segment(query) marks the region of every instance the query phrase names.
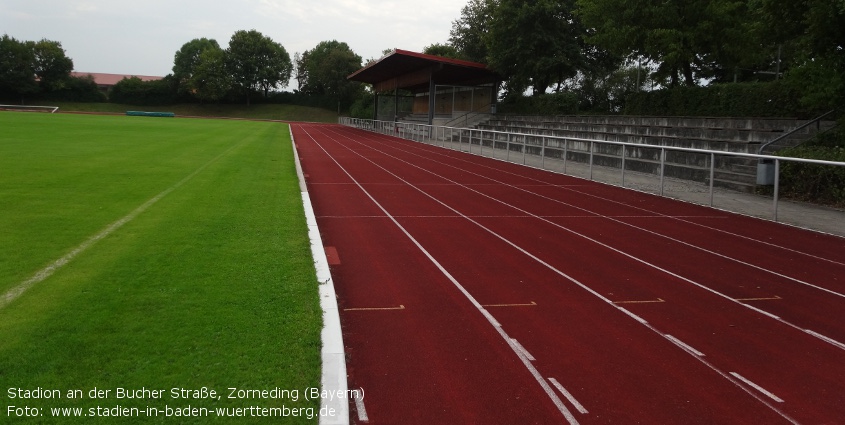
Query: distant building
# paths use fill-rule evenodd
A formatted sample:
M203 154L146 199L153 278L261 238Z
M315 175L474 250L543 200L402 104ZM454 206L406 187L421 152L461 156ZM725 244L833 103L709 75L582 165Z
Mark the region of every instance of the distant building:
M79 77L84 77L90 75L94 80L100 90L105 93L108 93L109 89L117 83L125 78L137 77L143 81L152 81L161 80L165 77L153 76L131 75L100 73L78 72L72 72L70 76Z

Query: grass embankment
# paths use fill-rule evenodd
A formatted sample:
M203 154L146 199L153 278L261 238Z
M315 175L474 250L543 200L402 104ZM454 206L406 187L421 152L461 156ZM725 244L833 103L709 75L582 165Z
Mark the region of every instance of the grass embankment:
M87 103L47 102L51 105L60 107L59 112L124 113L129 110L142 111L165 112L173 112L180 116L221 117L251 119L292 121L336 123L338 118L337 113L326 109L311 107L282 104L254 104L249 106L228 104L184 104L165 106L138 106L107 103Z
M79 254L53 274L0 309L0 422L26 420L8 406L39 408L41 417L29 419L35 423L114 423L114 418L81 417L74 419L53 417L50 408L65 407L84 408L140 408L145 415L119 418L123 422L149 422L147 407L161 409L155 423L208 423L209 417L165 418L165 407L278 407L319 409L319 401L305 401L303 390L319 386L321 312L287 126L279 123L38 114L6 112L0 115L0 236L0 297L88 239L159 195L165 194L137 216ZM227 399L229 388L288 391L277 398ZM171 389L199 390L204 387L216 390L222 399L174 398ZM11 389L36 390L60 390L61 398L41 399L12 397ZM117 388L165 390L159 397L117 398ZM221 423L266 422L267 417L223 418ZM273 419L283 423L317 423L300 415ZM100 399L89 398L94 388L111 392ZM81 390L82 399L68 399L69 390Z

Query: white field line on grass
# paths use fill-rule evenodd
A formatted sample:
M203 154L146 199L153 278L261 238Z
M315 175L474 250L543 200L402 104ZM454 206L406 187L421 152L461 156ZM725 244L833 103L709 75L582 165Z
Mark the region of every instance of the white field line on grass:
M667 335L649 323L623 308L615 304L610 300L585 284L536 256L507 238L462 213L455 208L387 169L361 153L335 139L331 139L356 155L392 176L427 197L462 217L471 223L507 244L556 274L571 282L605 303L635 319L652 332L671 342ZM714 364L689 351L683 350L699 362L718 374L792 424L799 424L796 420L741 384L738 379L723 371ZM444 268L440 264L437 260L374 199L363 187L359 185L360 189L388 215L394 222L418 247L464 294L473 304L477 303L470 293ZM536 370L519 350L514 350L526 366L542 383L544 389L550 388ZM560 227L564 230L577 235L641 262L642 260L564 227ZM445 180L466 188L524 213L528 212L499 200L471 189L460 183L441 176ZM570 421L571 414L555 394L553 398L565 414L571 425L576 422L573 416ZM378 152L415 168L435 174L431 171L424 168L383 152ZM507 341L511 340L501 328L497 327L498 331ZM357 144L363 144L347 136L342 136ZM686 281L693 282L688 279L672 274ZM479 303L476 307L486 313ZM347 171L349 177L356 181ZM335 159L329 155L336 163Z
M193 178L210 165L240 145L234 145L193 172L172 186L166 189L120 219L112 223L77 246L68 253L37 272L31 277L6 292L0 299L0 309L4 308L19 297L33 286L45 280L71 261L77 256L127 223L131 221L154 204Z

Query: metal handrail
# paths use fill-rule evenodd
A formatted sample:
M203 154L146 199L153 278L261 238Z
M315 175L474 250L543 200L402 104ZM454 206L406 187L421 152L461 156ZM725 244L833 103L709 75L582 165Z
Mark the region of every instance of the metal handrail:
M480 110L492 108L493 103L489 103L473 110L469 111L458 117L450 120L446 122L443 126L446 127L452 127L452 125L467 117L472 114L480 114Z
M769 146L787 138L800 131L808 127L813 124L819 123L821 120L834 113L836 110L834 109L786 133L760 146L757 153L762 154L764 149Z
M463 143L464 132L468 132L469 153L474 153L472 147L474 134L478 132L478 140L483 154L484 135L504 136L500 138L492 137L494 150L497 144L505 143L509 154L513 145L521 146L520 150L525 164L528 146L541 147L540 155L544 164L548 140L564 140L563 152L566 152L570 141L589 143L590 180L592 179L593 157L596 144L601 144L622 146L622 158L624 162L627 147L654 149L660 150L660 194L663 195L663 190L667 151L674 151L705 154L709 156L710 179L709 184L710 206L713 207L715 159L717 155L768 160L774 163L773 221L778 221L778 213L780 178L780 162L790 162L845 167L845 162L775 156L771 155L709 150L703 149L598 140L574 137L552 136L540 136L543 141L542 146L516 141L514 136L539 137L535 134L504 132L505 131L472 129L456 127L437 126L425 124L396 123L389 121L369 120L346 117L341 117L338 123L370 131L388 133L398 136L402 134L413 140L421 142L435 140L442 133L445 139L447 130L451 138L458 131L459 144ZM566 173L566 154L563 155L564 173ZM621 170L624 185L625 168Z

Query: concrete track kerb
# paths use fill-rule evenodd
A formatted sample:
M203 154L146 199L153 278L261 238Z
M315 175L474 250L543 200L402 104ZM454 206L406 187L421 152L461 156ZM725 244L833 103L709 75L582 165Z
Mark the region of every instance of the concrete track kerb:
M290 133L295 162L307 224L312 254L319 284L319 294L321 307L323 311L323 327L321 333L322 348L321 353L322 364L321 389L332 394L347 394L347 380L345 355L336 295L329 268L328 262L305 181L292 129ZM328 400L324 398L321 402L321 411L333 409L334 415L320 417L319 424L324 425L349 425L349 408L347 400L341 397L336 397Z

